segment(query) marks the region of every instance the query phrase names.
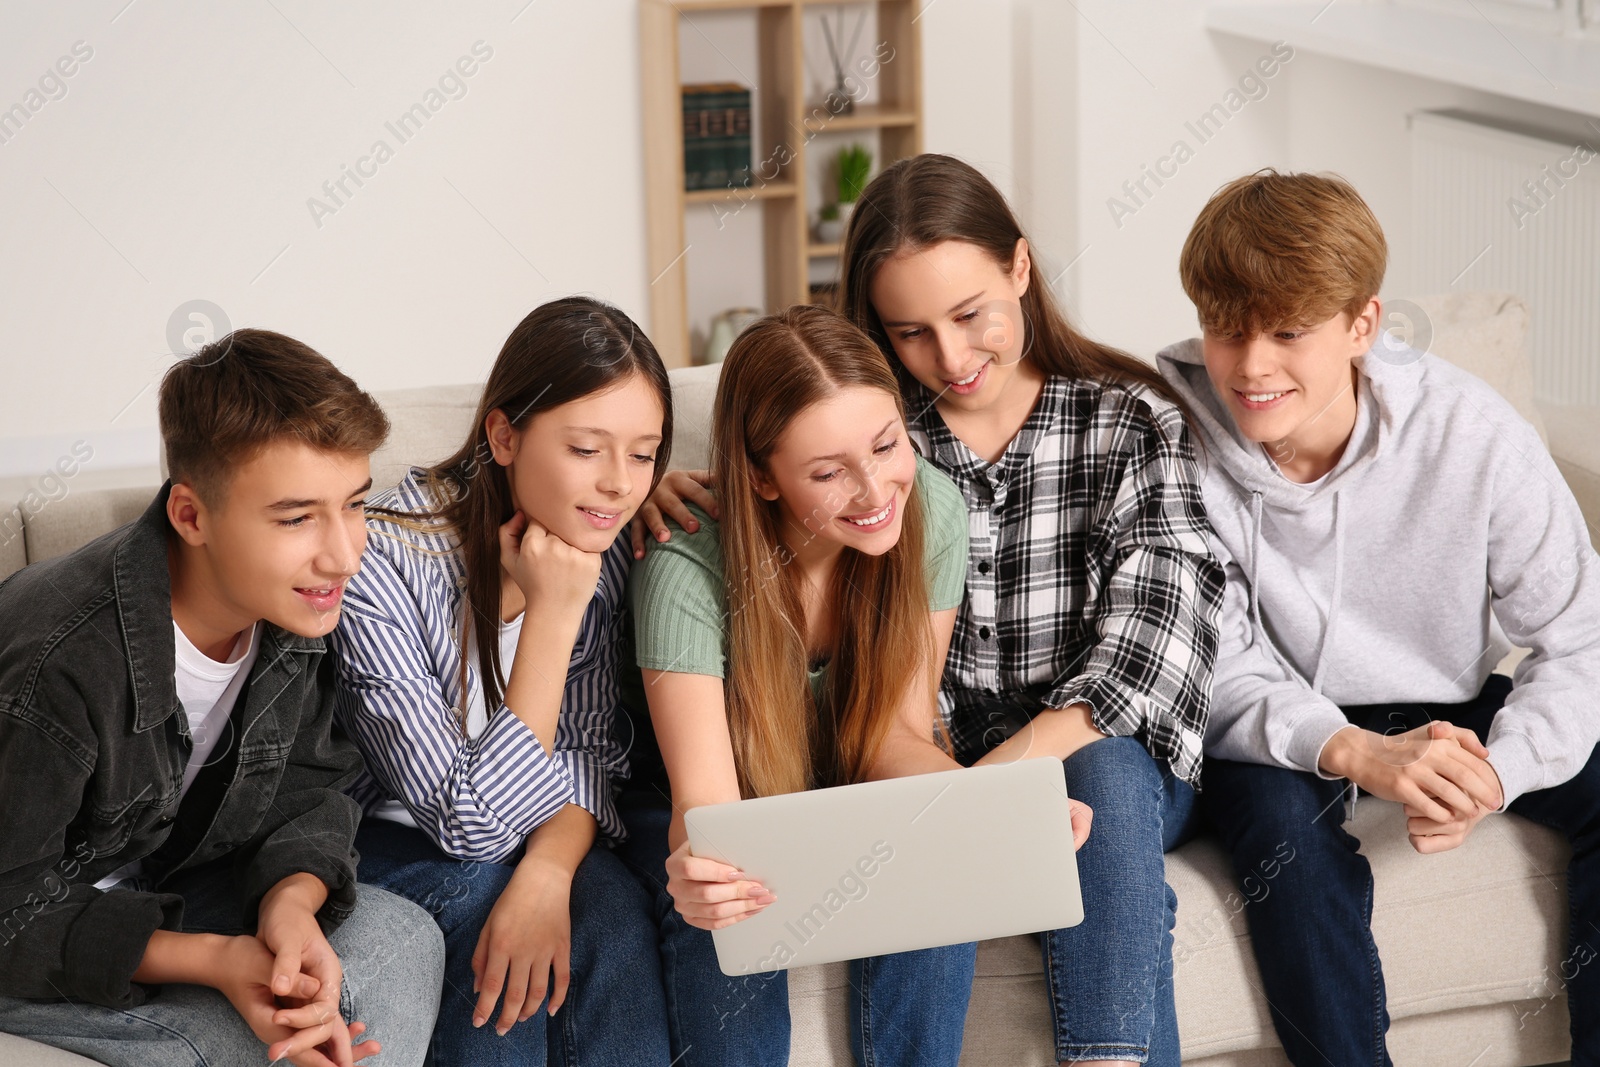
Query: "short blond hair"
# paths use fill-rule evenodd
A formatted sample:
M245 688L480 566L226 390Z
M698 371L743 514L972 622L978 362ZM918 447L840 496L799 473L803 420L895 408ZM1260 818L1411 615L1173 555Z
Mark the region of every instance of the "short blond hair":
M1196 218L1179 259L1183 288L1198 310L1200 323L1206 330L1250 336L1280 328L1320 324L1341 311L1354 318L1379 291L1387 267L1387 245L1379 222L1355 189L1340 177L1305 173L1284 174L1269 168L1230 182L1215 193Z

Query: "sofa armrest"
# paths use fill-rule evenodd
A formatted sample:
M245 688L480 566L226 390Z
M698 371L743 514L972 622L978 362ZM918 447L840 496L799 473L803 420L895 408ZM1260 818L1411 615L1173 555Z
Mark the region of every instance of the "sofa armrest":
M14 509L10 512L0 516L0 582L27 564L24 525L19 509Z
M1600 541L1600 405L1564 405L1540 403L1539 408L1548 431L1550 449L1557 466L1574 494L1589 526L1592 541Z
M141 486L80 490L50 503L25 520L25 540L28 564L34 563L72 552L96 538L140 517L149 506L160 486Z

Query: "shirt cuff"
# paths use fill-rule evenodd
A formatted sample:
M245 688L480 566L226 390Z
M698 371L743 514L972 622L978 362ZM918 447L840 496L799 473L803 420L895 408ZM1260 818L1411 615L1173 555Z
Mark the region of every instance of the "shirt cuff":
M63 955L66 984L63 994L109 1008L125 1009L141 1005L146 997L145 988L133 981L155 931L181 929L182 898L176 894L136 892L118 889L105 892L86 906L70 927Z
M471 774L471 789L489 814L519 837L525 837L563 806L574 799L574 783L566 768L548 754L534 732L510 709L502 704L484 731L477 739Z
M1144 716L1127 697L1120 685L1101 675L1083 674L1055 687L1045 698L1044 708L1064 708L1076 703L1088 705L1092 724L1108 737L1132 733L1128 726L1135 728L1144 721Z
M1488 761L1500 779L1504 800L1499 812L1507 810L1512 802L1524 794L1542 787L1544 767L1530 738L1518 732L1504 731L1492 735L1487 747L1489 752Z
M573 782L573 802L591 813L595 819L599 832L605 837L617 842L626 840L627 835L613 802L610 773L604 763L590 752L577 750L560 750L552 757L565 771Z

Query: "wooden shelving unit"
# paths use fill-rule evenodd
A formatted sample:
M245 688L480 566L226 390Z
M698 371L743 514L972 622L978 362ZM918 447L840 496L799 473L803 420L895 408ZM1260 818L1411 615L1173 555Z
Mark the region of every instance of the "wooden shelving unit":
M810 8L834 10L839 4L791 0L640 0L641 49L648 256L652 339L669 367L690 364L688 281L696 254L685 238L685 211L694 206L726 204L728 208L762 212L762 254L765 277L765 308L768 312L810 299L809 268L810 260L838 256L838 245L814 242L807 213L809 172L807 161L812 139L823 133L876 130L880 139L875 168L922 151L923 118L920 35L916 24L917 0L875 0L878 36L858 51L869 56L880 42L894 52L876 73L877 101L831 116L820 102L806 99L802 26L805 12ZM680 18L697 12L752 11L757 21L758 54L754 104L759 111L753 153L752 186L685 192L679 40Z

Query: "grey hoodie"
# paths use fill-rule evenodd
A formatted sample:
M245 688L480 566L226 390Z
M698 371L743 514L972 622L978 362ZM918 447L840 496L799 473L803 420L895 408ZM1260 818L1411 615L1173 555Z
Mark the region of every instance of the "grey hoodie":
M1286 480L1259 445L1242 438L1207 376L1199 339L1170 346L1156 357L1160 371L1191 405L1203 444L1203 496L1227 578L1207 752L1227 759L1278 765L1314 773L1325 742L1348 723L1339 707L1393 702L1458 703L1473 699L1512 644L1532 650L1515 671L1513 692L1492 725L1487 748L1507 799L1560 784L1581 770L1600 736L1600 568L1578 505L1533 427L1487 384L1433 355L1387 350L1358 359L1358 421L1336 468L1312 487Z

